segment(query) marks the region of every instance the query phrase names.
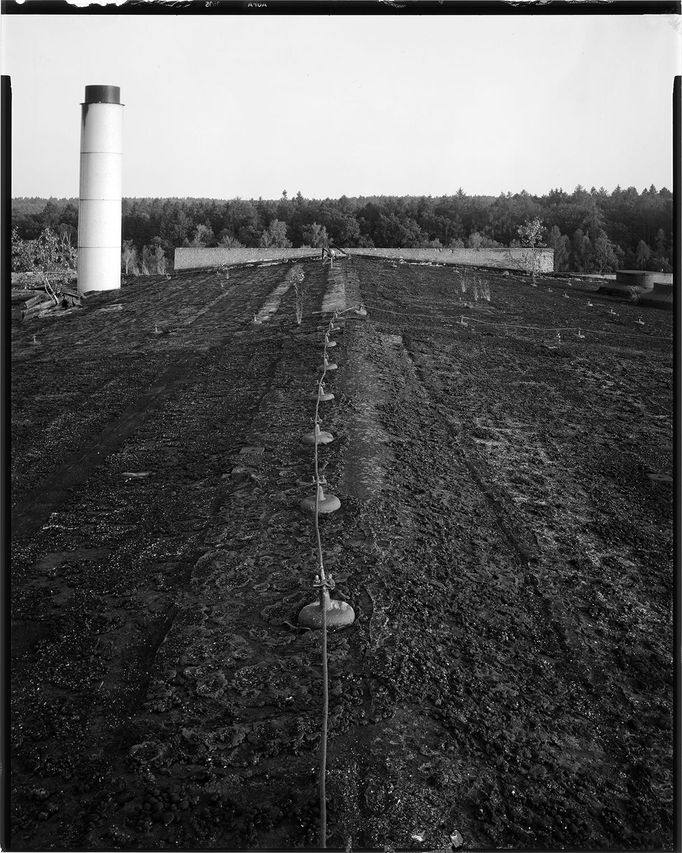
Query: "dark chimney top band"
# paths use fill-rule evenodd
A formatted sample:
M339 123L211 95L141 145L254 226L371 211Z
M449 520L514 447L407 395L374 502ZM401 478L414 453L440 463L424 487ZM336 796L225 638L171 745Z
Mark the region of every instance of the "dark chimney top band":
M120 87L107 85L87 85L85 88L85 104L102 103L120 104Z

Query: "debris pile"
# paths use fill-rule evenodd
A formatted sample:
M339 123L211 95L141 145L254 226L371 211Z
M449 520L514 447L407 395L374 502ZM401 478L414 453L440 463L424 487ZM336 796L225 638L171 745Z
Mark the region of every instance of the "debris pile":
M46 278L41 289L11 289L11 317L22 321L36 317L41 317L58 309L67 309L81 306L81 297L78 291L58 283L52 285Z

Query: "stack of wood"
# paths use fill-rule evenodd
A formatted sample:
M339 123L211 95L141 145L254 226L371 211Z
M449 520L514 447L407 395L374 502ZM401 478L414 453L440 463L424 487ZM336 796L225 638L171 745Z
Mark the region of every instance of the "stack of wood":
M11 305L12 319L26 320L31 318L44 316L60 308L71 308L81 305L80 293L62 285L43 290L31 289L11 289Z
M11 298L12 318L23 320L36 316L50 306L54 308L55 304L54 300L44 291L30 290L13 290L11 292Z
M81 305L81 296L78 291L62 285L61 287L55 288L58 296L61 300L62 307L66 308L77 307Z

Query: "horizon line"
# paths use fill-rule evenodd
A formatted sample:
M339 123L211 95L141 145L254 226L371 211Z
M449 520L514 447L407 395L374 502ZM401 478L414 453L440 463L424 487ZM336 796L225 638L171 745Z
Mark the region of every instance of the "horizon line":
M608 196L619 189L623 191L634 189L639 193L647 192L653 187L658 192L666 191L672 193L671 189L666 186L657 187L653 182L647 186L645 184L641 189L633 184L626 186L618 184L610 190L602 186L588 188L579 183L571 190L565 190L562 186L552 188L542 193L530 192L524 189L513 191L509 190L496 193L476 192L468 192L461 188L456 191L437 194L415 193L379 193L350 195L343 193L337 196L307 196L301 193L301 197L307 201L335 201L345 198L349 199L384 198L428 198L432 199L456 197L461 193L464 197L495 198L521 195L542 198L554 192L562 192L570 196L579 189L591 195L593 190L599 195L604 191ZM170 200L203 200L220 202L243 201L271 201L278 202L296 200L298 193L291 195L287 192L286 198L282 195L278 197L251 196L249 197L237 195L232 197L199 195L124 195L121 200L151 199ZM64 201L79 201L79 196L33 195L13 195L11 201L27 200Z

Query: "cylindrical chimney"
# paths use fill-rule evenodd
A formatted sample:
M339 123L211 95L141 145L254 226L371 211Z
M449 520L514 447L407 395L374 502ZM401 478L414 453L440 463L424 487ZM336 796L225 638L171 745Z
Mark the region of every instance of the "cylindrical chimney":
M85 100L82 105L78 242L78 292L83 293L119 289L121 280L122 120L123 106L120 102L120 90L118 86L90 85L85 87Z

